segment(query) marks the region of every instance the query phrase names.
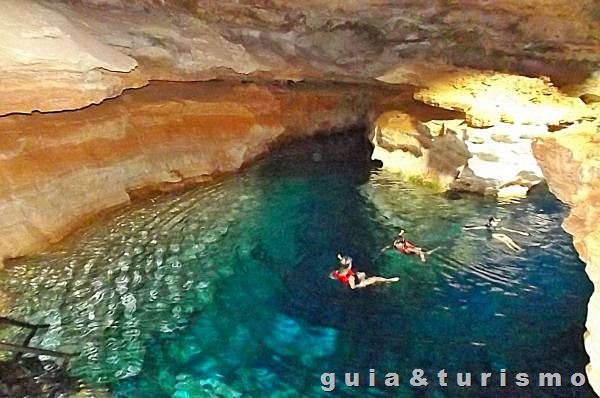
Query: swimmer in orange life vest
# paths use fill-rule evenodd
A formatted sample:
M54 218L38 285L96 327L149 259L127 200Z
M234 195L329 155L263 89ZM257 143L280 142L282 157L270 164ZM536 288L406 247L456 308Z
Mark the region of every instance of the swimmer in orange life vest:
M378 283L390 283L399 281L398 277L389 278L379 277L380 276L367 277L364 272L355 272L352 268L352 258L348 256L343 256L338 253L339 265L339 269L334 271L328 276L332 279L336 279L348 286L352 289L361 288Z
M419 256L422 262L426 261L425 255L428 255L432 253L441 248L440 246L436 248L425 252L419 247L417 247L413 244L407 241L403 235L405 231L402 229L397 238L393 243L393 245L389 245L380 250L383 251L389 248L393 247L400 252L408 255L415 254Z

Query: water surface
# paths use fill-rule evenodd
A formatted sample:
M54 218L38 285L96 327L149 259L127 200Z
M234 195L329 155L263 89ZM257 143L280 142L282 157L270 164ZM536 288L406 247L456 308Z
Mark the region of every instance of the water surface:
M71 363L71 373L91 384L109 386L117 397L445 397L594 397L589 386L572 387L569 376L583 372L588 359L581 344L587 302L592 290L567 234L559 226L569 210L540 186L527 199L503 203L474 196L451 197L403 182L396 175L371 168L367 146L354 136L347 135L291 145L251 168L216 183L140 202L86 231L70 246L21 261L1 275L0 287L20 295L12 317L51 324L49 330L35 338L31 345L80 353ZM401 277L401 282L353 291L328 277L340 252L354 257L356 269L372 274ZM500 218L506 227L527 232L530 236L507 233L523 250L516 253L482 231L462 231L462 225L483 223L490 214ZM401 228L406 230L410 241L426 248L443 247L422 263L417 258L379 249L390 243ZM559 372L563 387L538 387L538 372ZM412 370L423 369L428 386L411 387ZM336 387L330 392L323 391L322 373L336 373ZM457 387L456 372L472 372L472 387ZM359 387L345 386L345 372L360 373ZM387 372L399 374L399 387L385 386ZM517 387L515 374L528 373L530 386ZM441 387L436 374L445 368L448 386ZM488 387L481 387L480 373L491 372ZM3 332L6 338L20 339L16 332ZM376 376L372 387L368 381L371 368ZM506 386L501 386L502 373L506 373Z

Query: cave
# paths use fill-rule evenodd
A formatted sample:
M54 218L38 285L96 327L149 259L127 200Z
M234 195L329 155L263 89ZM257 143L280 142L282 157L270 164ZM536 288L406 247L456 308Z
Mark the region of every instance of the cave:
M540 201L539 194L546 189L567 207L563 224L592 284L597 282L598 235L597 219L600 129L600 9L595 1L535 0L525 7L517 1L477 2L468 0L421 2L406 0L392 3L375 1L334 3L267 1L132 0L6 0L0 20L0 76L0 188L0 266L15 286L24 264L46 261L62 268L57 259L94 231L155 201L174 200L261 170L261 178L272 178L264 164L281 161L274 169L297 170L301 176L313 167L315 176L325 169L345 175L337 163L346 165L364 185L366 175L390 175L394 185L427 193L435 203L484 203L492 207ZM600 390L600 359L598 295L590 294L585 324L568 330L579 337L589 358L584 374L594 392ZM19 295L0 289L0 316L14 318ZM249 250L257 259L277 263L270 251L259 247ZM488 359L493 378L499 376L503 359ZM311 329L283 317L280 326ZM350 162L368 147L368 160ZM307 232L303 239L320 240L318 232ZM49 322L22 314L19 320ZM414 220L401 220L419 231ZM62 293L67 296L78 290L72 287ZM455 374L469 369L447 369ZM520 390L513 383L510 394ZM332 369L340 374L350 370Z

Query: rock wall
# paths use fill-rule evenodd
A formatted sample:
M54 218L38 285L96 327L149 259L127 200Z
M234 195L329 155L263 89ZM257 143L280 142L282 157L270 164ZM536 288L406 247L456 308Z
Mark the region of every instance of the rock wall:
M377 96L377 90L346 86L298 86L291 90L280 86L232 85L225 83L186 84L182 83L155 83L150 86L83 110L50 114L14 115L0 118L0 213L0 258L16 257L35 252L63 237L83 220L105 209L128 203L130 191L150 186L178 186L187 181L203 180L211 176L237 170L245 163L266 152L270 144L287 137L306 135L357 126L364 124L371 97Z
M468 158L471 156L462 136L458 136L454 131L445 128L442 121L442 128L433 134L430 128L410 114L398 111L390 111L382 114L374 121L371 130L370 139L374 146L372 158L383 162L384 167L400 173L409 179L416 178L435 185L442 190L448 189L454 182L459 173L466 167Z
M594 292L589 300L586 325L587 331L584 336L585 347L591 361L587 368L588 379L597 394L600 394L600 223L600 156L600 138L598 134L600 127L597 123L583 123L572 127L569 131L553 134L536 140L533 145L533 150L551 190L559 199L571 207L571 212L562 227L573 236L574 245L581 258L586 264L585 271L594 285Z
M126 88L139 87L147 83L138 70L134 71L138 64L134 59L102 43L94 37L92 33L78 29L68 17L45 5L31 1L6 0L2 4L2 12L0 16L0 76L2 83L0 90L0 115L12 113L28 113L35 110L42 111L54 111L79 108L117 96Z
M439 65L436 69L432 66L423 71L420 82L424 86L415 88L414 99L435 107L454 111L454 120L429 118L419 127L437 135L447 132L452 134L442 134L444 142L439 137L432 140L452 162L452 167L443 166L441 161L423 155L431 144L424 142L432 137L421 137L418 151L407 151L405 147L393 147L385 143L395 141L410 128L398 123L390 123L388 118L381 118L375 122L376 126L375 156L384 162L384 166L399 170L408 175L417 174L432 176L445 187L500 197L525 196L530 188L542 180L543 176L531 149L532 139L553 130L560 130L570 125L597 121L600 115L594 102L587 103L580 98L568 95L544 78L535 78ZM402 65L391 69L377 79L395 84L403 81L405 70Z

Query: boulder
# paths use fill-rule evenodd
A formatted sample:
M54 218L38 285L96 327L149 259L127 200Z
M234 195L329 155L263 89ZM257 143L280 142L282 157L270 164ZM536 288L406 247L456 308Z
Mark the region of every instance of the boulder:
M439 135L433 136L429 128L414 117L400 111L389 111L381 115L374 121L370 136L370 139L374 146L373 159L383 162L383 167L400 172L407 178L417 178L437 184L443 189L447 189L466 165L470 154L462 138L451 130L443 128Z
M525 126L500 123L493 127L486 129L479 129L466 126L461 127L467 137L466 144L472 156L468 161L468 166L461 173L452 185L453 189L500 197L521 197L526 195L530 188L543 180L543 175L531 150L531 138L546 132L546 128L542 126Z

